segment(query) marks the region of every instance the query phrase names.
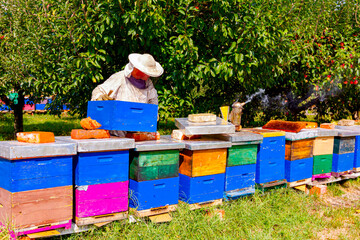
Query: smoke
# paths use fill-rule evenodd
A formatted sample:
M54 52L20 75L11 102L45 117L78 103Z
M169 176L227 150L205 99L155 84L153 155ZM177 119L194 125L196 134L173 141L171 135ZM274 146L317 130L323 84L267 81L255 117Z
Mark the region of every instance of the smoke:
M246 99L245 104L249 103L250 102L251 102L254 97L259 95L263 95L265 91L264 89L260 89L259 91L249 96L245 96L247 97L247 101Z

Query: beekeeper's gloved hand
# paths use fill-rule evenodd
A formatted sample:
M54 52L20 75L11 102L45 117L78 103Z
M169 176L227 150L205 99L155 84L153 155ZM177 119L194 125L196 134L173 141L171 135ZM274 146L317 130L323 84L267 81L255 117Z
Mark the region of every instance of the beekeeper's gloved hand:
M99 96L96 100L97 101L109 100L113 100L115 99L111 97L107 94L103 94Z

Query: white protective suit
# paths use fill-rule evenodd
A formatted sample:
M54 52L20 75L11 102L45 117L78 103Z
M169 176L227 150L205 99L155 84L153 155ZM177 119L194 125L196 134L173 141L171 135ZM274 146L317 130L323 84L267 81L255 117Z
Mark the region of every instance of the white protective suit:
M158 105L158 97L157 92L151 80L150 79L146 80L146 89L141 89L137 88L128 80L126 76L130 77L132 69L131 68L129 72L129 66L127 65L124 70L116 73L111 76L103 83L97 86L93 91L91 100L94 101L99 98L102 94L109 94L112 89L112 93L108 96L116 100L134 102L155 104ZM111 135L113 135L121 137L125 137L126 132L122 131L110 131Z

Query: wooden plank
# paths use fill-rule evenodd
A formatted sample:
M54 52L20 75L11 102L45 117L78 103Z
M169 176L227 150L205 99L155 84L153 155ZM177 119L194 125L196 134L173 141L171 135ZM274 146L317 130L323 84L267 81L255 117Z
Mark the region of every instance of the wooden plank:
M157 223L169 222L173 219L172 218L168 213L163 213L165 214L160 214L151 216L148 218L152 221L150 222Z
M285 159L288 160L292 160L290 161L301 159L310 158L314 155L312 154L313 150L313 143L314 139L302 139L304 140L290 141L286 141L285 148Z
M288 182L287 185L287 187L294 187L302 185L305 185L311 182L312 180L312 178L309 178L305 179L292 182Z
M63 186L65 187L60 187L28 191L12 193L4 189L0 188L0 195L4 202L2 202L4 207L0 209L1 217L2 217L1 222L11 221L15 228L26 228L56 223L72 219L72 209L73 191L72 186Z
M169 205L161 207L148 209L144 210L137 211L139 210L133 209L134 213L135 211L135 216L140 217L145 217L162 214L174 211L177 209L177 204L173 204L175 205Z
M57 235L61 234L60 233L60 232L56 230L52 230L48 231L41 232L29 234L26 235L31 239L41 238L45 237L49 237Z
M223 199L216 199L218 200L214 200L200 203L189 204L189 209L192 210L198 209L220 205L223 203Z
M354 172L350 170L349 171L337 172L331 172L331 174L332 176L337 178L343 176L341 175L345 175L352 174Z
M314 139L313 154L315 156L320 155L324 155L333 154L334 138L335 137L318 137Z
M83 218L75 217L75 223L79 226L94 224L106 222L109 222L118 220L127 219L128 215L128 214L127 210L126 212L117 213L102 215L89 217Z

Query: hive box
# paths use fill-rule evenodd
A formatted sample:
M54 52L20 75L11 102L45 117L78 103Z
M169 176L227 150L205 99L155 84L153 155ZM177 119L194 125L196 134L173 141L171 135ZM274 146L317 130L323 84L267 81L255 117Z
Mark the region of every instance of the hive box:
M225 178L226 176L225 185L225 192L240 189L251 187L255 187L255 180L256 164L250 164L246 165L242 165L230 167L227 167L226 169Z
M16 192L40 189L72 185L72 156L64 156L62 157L56 157L38 158L18 160L11 161L6 159L0 158L0 187L12 192Z
M227 167L243 165L255 164L256 163L257 151L258 145L256 144L251 144L249 145L234 145L230 148L228 150Z
M158 106L154 104L138 103L132 102L118 101L112 100L114 101L89 101L88 103L87 116L97 121L102 125L100 129L113 130L131 131L152 132L156 132L157 128L157 116Z
M127 181L129 176L128 170L129 166L129 150L124 150L122 151L96 152L79 152L77 156L74 157L75 175L75 185L79 186L88 185L117 182Z
M314 165L313 166L313 175L315 175L329 173L331 172L332 168L333 154L328 154L326 155L319 155L313 156Z
M336 154L353 153L355 150L355 137L335 137L334 142L334 146L333 153Z
M179 150L167 150L163 151L156 151L138 152L132 151L131 155L130 170L130 179L138 181L143 181L154 180L164 178L178 177L179 167Z
M120 182L100 184L84 186L80 186L76 187L75 192L75 216L80 218L114 213L128 211L128 188L129 182L124 180L124 182Z
M285 177L288 182L293 182L309 178L311 178L313 173L313 158L311 157L309 158L301 159L289 161L290 160L285 160Z
M179 191L179 196L180 200L190 204L203 202L215 200L223 198L225 179L225 173L220 174L210 175L198 177L190 177L179 173L180 182Z
M355 139L355 149L354 164L354 168L360 168L360 136L356 136Z
M332 168L332 172L342 172L346 171L353 170L354 160L354 152L351 153L337 154L334 153L333 155Z
M285 177L285 136L276 136L274 137L264 137L263 142L259 146L257 155L256 170L256 183L260 184L284 179Z
M12 224L9 226L19 229L38 227L42 227L51 224L59 223L72 219L73 207L72 209L73 191L72 185L70 186L66 186L51 188L19 192L13 193L2 188L0 188L0 200L1 204L0 213L0 221L4 224Z
M313 154L314 156L321 155L325 155L332 154L333 152L334 141L334 137L330 137L319 137L315 138L314 143L313 150Z
M129 186L129 206L138 210L144 210L154 208L162 207L167 205L171 205L178 204L179 192L179 176L174 178L161 179L155 180L138 182L130 179Z
M179 173L186 175L190 177L195 177L225 173L227 154L227 148L220 148L218 149L209 149L192 151L185 148L180 154L180 162Z
M290 141L286 141L285 150L285 159L287 160L291 160L291 161L300 159L311 158L313 155L313 143L314 139L302 139L304 140Z

